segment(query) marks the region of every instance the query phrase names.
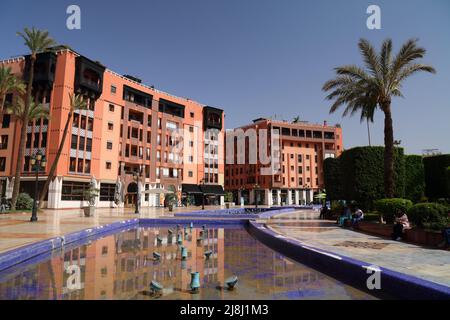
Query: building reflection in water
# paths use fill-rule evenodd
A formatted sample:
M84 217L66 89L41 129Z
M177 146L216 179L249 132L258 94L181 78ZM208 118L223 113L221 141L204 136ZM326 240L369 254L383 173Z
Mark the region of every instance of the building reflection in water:
M155 298L145 294L151 281L155 280L164 286L162 299L299 299L303 298L328 299L366 299L371 297L355 289L341 284L335 280L302 265L289 260L255 240L242 228L236 229L210 228L203 231L198 228L182 230L172 226L173 235L169 234L167 226L159 228L136 228L105 237L75 248L68 248L63 252L55 252L49 260L29 266L18 266L7 273L0 274L0 299L150 299ZM202 286L200 294L189 294L190 274L195 271L199 272ZM219 290L217 286L223 286L225 278L235 274L239 276L238 290L233 291ZM183 233L183 245L189 251L186 261L181 261L181 246L176 242L177 232ZM161 261L154 261L153 255L155 251L161 254ZM209 259L205 258L204 253L211 249L213 253ZM204 240L197 241L200 237Z

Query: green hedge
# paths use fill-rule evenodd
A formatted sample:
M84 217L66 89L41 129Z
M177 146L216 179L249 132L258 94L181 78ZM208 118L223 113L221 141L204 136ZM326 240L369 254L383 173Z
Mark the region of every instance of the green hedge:
M436 203L421 203L415 205L409 209L408 213L408 217L410 221L419 227L426 228L435 229L439 230L449 225L450 221L448 213L448 209L446 206Z
M393 223L395 215L398 211L404 212L402 213L407 213L408 211L413 205L412 201L407 199L395 198L390 199L384 199L376 200L374 203L375 208L379 213L383 215L384 220L388 223Z
M410 200L414 202L419 202L425 193L425 176L424 169L423 160L422 156L416 155L405 155L405 198Z
M426 157L423 159L425 172L425 179L426 187L425 191L428 198L435 200L441 198L450 198L450 187L448 184L448 177L446 173L447 169L450 165L450 153L445 155L441 155Z
M340 170L340 158L328 158L324 160L324 182L328 200L338 200L343 199L342 194Z
M343 152L340 159L342 190L342 198L355 201L364 208L370 207L373 201L385 197L384 188L384 147L356 147ZM394 192L395 197L403 198L405 189L405 161L402 148L395 148L394 153L394 181L395 185Z

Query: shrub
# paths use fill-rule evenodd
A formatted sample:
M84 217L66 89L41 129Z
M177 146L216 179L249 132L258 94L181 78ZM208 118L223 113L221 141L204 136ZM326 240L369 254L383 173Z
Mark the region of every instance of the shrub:
M227 202L233 202L233 193L231 192L226 192L224 197L224 201Z
M425 193L425 176L424 169L423 160L422 156L414 155L406 155L405 158L405 198L410 200L414 202L419 202Z
M436 229L440 229L448 225L450 221L447 207L443 205L436 203L421 203L415 205L409 209L408 214L409 220L417 226L422 227Z
M374 206L379 213L383 215L384 220L389 223L391 223L394 221L394 217L397 212L400 211L407 213L409 209L414 205L409 199L391 198L393 199L381 199L374 202Z
M342 195L344 199L357 201L363 208L370 208L374 199L385 198L384 187L384 147L357 147L344 151L340 157L340 163L342 190ZM394 153L394 178L395 186L394 193L396 197L404 197L405 185L405 161L402 148L395 148Z
M328 158L324 160L324 181L325 187L327 194L328 199L333 200L339 200L343 199L341 186L342 186L341 178L340 158Z
M450 154L444 154L446 155L441 155L426 157L423 159L425 172L425 179L426 187L425 191L428 198L435 200L441 198L450 198L450 187L448 184L447 168L450 166Z
M33 198L31 198L29 194L25 193L20 193L18 196L16 204L16 209L21 210L31 210L33 206Z

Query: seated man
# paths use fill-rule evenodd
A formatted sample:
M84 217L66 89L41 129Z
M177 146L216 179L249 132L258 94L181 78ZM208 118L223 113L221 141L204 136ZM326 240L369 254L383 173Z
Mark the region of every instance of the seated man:
M358 223L360 221L364 219L364 214L362 210L360 208L356 207L355 213L353 214L352 221L352 225L354 225Z
M403 235L404 231L411 228L410 225L408 218L406 214L399 210L396 214L395 221L395 223L393 229L392 239L397 241L401 240Z

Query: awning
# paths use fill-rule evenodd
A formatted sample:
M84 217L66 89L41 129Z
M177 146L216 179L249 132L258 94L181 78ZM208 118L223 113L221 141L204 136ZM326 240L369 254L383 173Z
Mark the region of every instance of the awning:
M220 185L200 185L200 190L206 195L225 195L225 193L222 186Z
M202 192L199 186L195 184L182 184L182 192L188 194L202 194Z

